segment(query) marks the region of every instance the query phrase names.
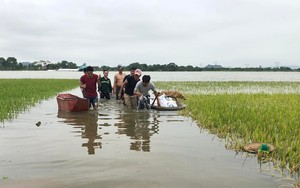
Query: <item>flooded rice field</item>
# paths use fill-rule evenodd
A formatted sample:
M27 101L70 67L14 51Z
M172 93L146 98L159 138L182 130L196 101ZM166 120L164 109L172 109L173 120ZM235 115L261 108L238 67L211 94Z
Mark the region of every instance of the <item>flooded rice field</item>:
M151 80L156 81L283 81L300 82L300 72L245 72L247 71L239 72L210 71L190 72L167 72L155 71L153 72L143 72L143 75L151 75ZM72 72L64 71L0 71L0 78L59 78L66 79L64 78L74 79L78 79L82 76L82 72L76 71ZM113 80L114 75L118 72L110 71L108 77ZM96 71L95 74L99 74L103 75L102 71ZM127 74L129 74L129 71L123 71Z
M17 119L1 124L0 133L0 187L31 187L83 187L87 188L94 187L144 187L214 187L245 187L293 187L293 179L285 178L268 163L259 164L256 157L242 153L237 154L233 151L224 149L224 141L202 129L188 117L181 116L175 111L166 112L150 110L139 111L125 109L123 105L113 99L109 101L105 100L99 102L99 110L79 113L68 113L58 112L57 104L55 97L40 103L19 115ZM80 96L80 90L76 89L69 92Z

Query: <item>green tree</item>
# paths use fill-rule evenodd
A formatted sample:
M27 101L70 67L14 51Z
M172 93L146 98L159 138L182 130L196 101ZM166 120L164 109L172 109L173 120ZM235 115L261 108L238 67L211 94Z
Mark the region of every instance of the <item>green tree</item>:
M168 71L176 71L178 66L174 63L172 62L170 63L166 66L166 67Z
M47 64L46 67L46 69L51 70L55 70L59 69L59 68L58 64Z
M18 65L17 60L15 57L8 57L6 61L7 69L12 70L16 70Z
M5 58L1 57L0 58L0 69L4 69L4 66L6 62Z
M132 67L140 68L140 64L137 62L133 63L132 62L129 66L128 64L129 69Z

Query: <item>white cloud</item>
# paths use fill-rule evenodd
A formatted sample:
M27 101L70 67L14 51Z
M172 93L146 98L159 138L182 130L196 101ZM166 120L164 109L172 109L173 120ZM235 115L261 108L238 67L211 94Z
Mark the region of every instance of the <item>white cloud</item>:
M95 65L105 65L114 66L119 63L128 64L133 62L166 64L170 62L174 62L179 65L204 65L217 62L224 66L243 66L247 64L255 66L273 66L275 61L280 61L281 65L300 64L297 51L300 47L300 2L293 0L282 1L278 0L200 0L174 1L166 0L162 1L156 0L143 1L139 0L111 0L101 1L91 0L87 1L79 0L71 1L45 0L41 1L35 0L26 1L18 0L0 0L1 5L0 10L0 57L14 56L20 61L49 60L55 62L63 60L73 61L78 64L85 63Z

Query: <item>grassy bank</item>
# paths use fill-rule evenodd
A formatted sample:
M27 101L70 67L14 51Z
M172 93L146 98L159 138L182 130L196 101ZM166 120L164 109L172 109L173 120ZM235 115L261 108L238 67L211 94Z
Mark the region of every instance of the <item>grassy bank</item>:
M245 144L253 142L264 142L273 144L277 149L271 155L276 165L282 168L288 167L291 172L299 172L300 158L300 100L300 82L179 82L175 83L165 82L156 82L157 88L170 89L185 92L187 96L186 104L187 108L183 113L198 121L201 127L209 129L213 133L221 137L226 139L226 145L231 148L240 151ZM195 94L190 94L191 89Z
M0 95L0 121L2 122L6 119L11 119L15 118L20 111L24 111L28 106L32 106L37 102L48 98L56 95L57 93L68 90L78 87L79 81L75 79L74 80L66 79L0 79L0 86L1 90Z

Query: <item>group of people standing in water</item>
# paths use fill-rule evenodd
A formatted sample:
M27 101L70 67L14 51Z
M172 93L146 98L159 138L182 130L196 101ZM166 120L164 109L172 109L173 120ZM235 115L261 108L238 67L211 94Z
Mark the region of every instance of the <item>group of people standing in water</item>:
M150 81L151 79L150 75L146 75L142 76L142 71L134 67L130 68L130 74L126 75L123 71L123 66L118 64L118 73L114 75L114 80L113 84L108 77L109 71L107 70L103 70L103 76L94 74L94 69L90 66L84 69L84 75L80 79L80 86L84 98L88 98L90 102L90 107L91 105L95 111L97 109L98 91L101 98L110 100L112 95L116 95L116 100L124 100L124 105L129 108L136 109L138 104L147 97L147 101L142 102L149 102L149 92L151 89L156 97L158 93L153 83Z

